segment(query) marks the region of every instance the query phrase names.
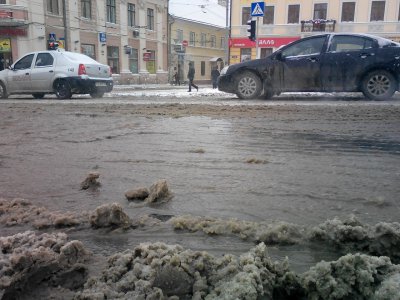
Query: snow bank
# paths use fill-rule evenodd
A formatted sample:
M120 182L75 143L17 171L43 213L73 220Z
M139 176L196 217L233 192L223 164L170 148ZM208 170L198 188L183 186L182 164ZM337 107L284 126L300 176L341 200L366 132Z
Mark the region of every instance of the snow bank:
M4 294L2 299L16 299L43 284L47 287L52 286L62 286L69 289L76 289L83 286L84 282L86 281L87 269L82 263L89 259L90 253L85 249L80 241L68 241L66 234L62 233L44 234L38 235L30 230L13 236L4 237L0 237L0 292L2 289Z

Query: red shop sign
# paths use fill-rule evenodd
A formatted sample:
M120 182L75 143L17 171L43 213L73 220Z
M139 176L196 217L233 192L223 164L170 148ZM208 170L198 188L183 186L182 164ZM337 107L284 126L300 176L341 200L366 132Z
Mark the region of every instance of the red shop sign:
M259 38L258 41L258 46L261 48L278 48L284 45L286 45L290 43L299 39L301 38L299 37L275 37L271 38ZM251 48L256 47L256 42L254 42L247 38L234 38L229 40L229 46L233 48Z
M143 60L145 61L149 61L151 57L151 53L149 52L144 52L143 55Z
M12 18L13 15L12 12L8 11L0 11L0 18Z

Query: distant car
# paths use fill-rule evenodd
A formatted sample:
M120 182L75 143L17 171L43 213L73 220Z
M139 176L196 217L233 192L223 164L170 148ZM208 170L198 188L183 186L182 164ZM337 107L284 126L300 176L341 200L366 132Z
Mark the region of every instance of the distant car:
M362 92L368 99L381 100L389 99L399 89L400 75L400 44L380 37L364 34L350 34L333 33L316 35L298 40L281 48L266 58L258 59L227 66L221 72L218 82L218 88L222 91L235 94L242 99L251 99L262 96L267 99L284 92Z
M51 50L47 51L39 51L26 54L7 69L0 71L0 98L6 98L12 94L32 94L34 98L40 99L49 93L54 93L60 99L66 99L71 98L73 94L89 94L95 98L103 96L105 92L110 92L113 88L113 82L110 67L102 64L85 55L61 50Z

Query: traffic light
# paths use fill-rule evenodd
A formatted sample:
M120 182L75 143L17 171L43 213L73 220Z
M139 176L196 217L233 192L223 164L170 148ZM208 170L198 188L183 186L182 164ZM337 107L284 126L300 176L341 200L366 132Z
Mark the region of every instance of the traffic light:
M250 40L255 41L256 39L256 21L254 20L248 20L247 22L248 28L247 26L248 37Z

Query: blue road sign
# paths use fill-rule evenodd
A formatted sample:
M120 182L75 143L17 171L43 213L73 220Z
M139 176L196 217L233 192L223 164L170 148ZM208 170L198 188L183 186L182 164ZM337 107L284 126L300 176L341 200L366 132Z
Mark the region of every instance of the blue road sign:
M54 33L49 33L49 40L52 41L56 41L56 34Z
M99 35L99 41L102 43L106 43L106 33L104 32L100 32Z
M264 16L265 4L264 2L253 2L255 3L251 3L251 16L253 17L257 17Z

